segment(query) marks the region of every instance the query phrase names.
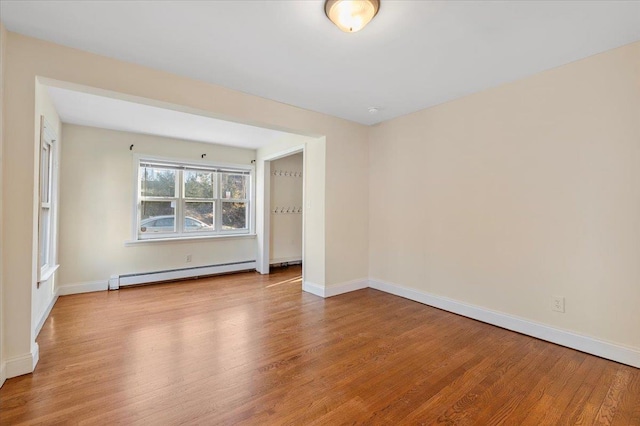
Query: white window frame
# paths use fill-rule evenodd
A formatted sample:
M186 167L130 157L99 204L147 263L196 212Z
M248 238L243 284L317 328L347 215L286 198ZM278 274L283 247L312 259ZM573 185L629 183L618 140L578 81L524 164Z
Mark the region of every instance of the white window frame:
M255 235L255 196L254 192L255 182L255 167L251 165L245 165L171 158L140 154L134 154L134 207L132 233L132 242L157 241L170 241ZM221 194L221 180L217 175L215 181L216 188L212 201L215 205L214 230L209 232L197 231L184 231L178 228L178 224L183 224L185 219L184 204L187 200L195 203L199 199L185 199L184 194L184 170L210 170L214 172L238 172L248 175L247 184L246 199L222 199ZM175 231L144 234L140 232L140 225L142 218L142 202L145 197L141 197L141 165L145 163L169 165L176 168L176 196L166 198L167 201L175 201ZM222 230L222 206L223 202L243 202L247 204L246 220L247 228L236 230ZM207 202L210 198L201 200ZM159 200L165 198L153 198Z
M57 184L57 136L52 126L41 115L40 124L39 177L38 198L39 202L38 219L38 283L48 280L59 266L56 262L56 227L57 205Z

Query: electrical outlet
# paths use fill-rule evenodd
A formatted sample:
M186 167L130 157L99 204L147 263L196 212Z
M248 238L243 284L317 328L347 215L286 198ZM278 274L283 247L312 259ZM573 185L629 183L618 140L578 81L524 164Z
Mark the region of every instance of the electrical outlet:
M552 310L555 311L563 313L565 312L565 298L562 296L552 296Z
M192 255L190 254L189 253L186 257L186 262L188 263L192 261Z

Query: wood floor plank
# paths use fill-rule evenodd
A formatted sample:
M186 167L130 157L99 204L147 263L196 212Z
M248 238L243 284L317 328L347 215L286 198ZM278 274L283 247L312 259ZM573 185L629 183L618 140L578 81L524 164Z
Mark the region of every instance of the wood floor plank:
M615 417L618 411L618 406L623 393L632 378L632 373L625 369L619 369L614 376L608 391L596 415L596 423L609 425L612 424Z
M584 362L586 355L581 353L562 350L562 354L548 371L529 392L520 404L524 407L529 407L528 410L520 410L509 418L517 424L529 425L556 424L559 417L571 398L571 393L560 392L571 379L576 380L572 385L572 389L577 389L584 379L584 371L579 368L587 369L590 364ZM552 354L551 359L555 358Z
M587 424L640 425L640 370L567 349L371 289L360 290L327 299L300 291L300 267L276 269L270 276L249 273L60 297L38 338L41 358L34 374L9 379L0 390L0 425L58 424L108 425L236 424L240 425L413 424Z

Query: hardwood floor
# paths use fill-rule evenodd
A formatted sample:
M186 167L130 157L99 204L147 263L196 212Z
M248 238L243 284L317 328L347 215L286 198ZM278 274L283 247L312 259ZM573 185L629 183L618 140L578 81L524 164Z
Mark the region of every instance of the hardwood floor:
M597 424L640 425L640 370L571 350L367 288L325 300L300 290L300 268L286 268L266 277L252 273L62 297L58 301L38 338L41 360L33 374L8 380L0 390L0 425L29 424L259 424L323 425L328 424L443 424L514 425Z

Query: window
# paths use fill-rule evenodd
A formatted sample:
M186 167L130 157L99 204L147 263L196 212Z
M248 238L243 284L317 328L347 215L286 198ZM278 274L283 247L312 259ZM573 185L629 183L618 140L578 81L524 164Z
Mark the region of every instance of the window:
M207 165L140 159L138 163L137 218L137 239L170 238L179 238L210 235L247 234L250 230L250 198L251 168L220 167Z
M55 192L56 185L55 174L55 158L56 152L55 148L56 136L51 126L41 117L40 149L39 214L38 229L38 242L39 250L38 254L39 264L39 272L38 283L47 280L55 270L55 228L54 223L56 205Z

